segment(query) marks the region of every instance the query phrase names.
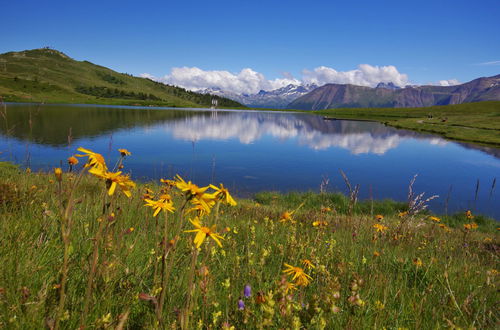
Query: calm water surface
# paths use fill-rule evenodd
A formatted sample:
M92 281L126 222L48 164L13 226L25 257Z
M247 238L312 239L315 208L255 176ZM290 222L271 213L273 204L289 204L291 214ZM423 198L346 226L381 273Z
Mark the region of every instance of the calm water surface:
M126 168L137 181L170 177L178 173L202 185L212 182L222 182L240 196L248 196L255 192L263 190L292 191L318 190L323 178L329 178L328 191L345 191L345 186L338 170L343 170L353 184L360 184L360 198L389 198L405 201L409 180L418 173L415 190L441 196L430 204L436 213L446 213L446 200L448 196L448 213L469 209L500 219L500 202L498 187L491 189L495 178L500 179L500 150L446 141L440 137L391 128L377 123L353 121L328 121L319 116L305 114L247 111L208 111L192 109L164 109L127 107L7 104L7 120L0 118L0 160L9 160L36 170L48 170L61 164L81 146L89 148L106 156L109 163L118 157L117 148L126 148L133 153L126 161ZM479 190L476 197L476 187L479 179Z

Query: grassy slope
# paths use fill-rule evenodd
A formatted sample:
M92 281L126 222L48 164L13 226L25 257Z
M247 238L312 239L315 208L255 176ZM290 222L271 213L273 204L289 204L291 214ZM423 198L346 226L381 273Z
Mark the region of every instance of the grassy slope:
M199 94L176 87L162 84L147 79L119 73L107 68L93 64L87 61L76 61L58 51L47 49L36 49L27 51L0 54L0 95L4 101L23 102L111 104L124 105L154 105L184 107L210 107L212 96ZM113 97L103 97L94 91L92 95L80 91L94 87L109 88L113 94L116 89L127 96L113 95ZM219 97L219 106L224 107L242 107L239 103ZM147 97L139 97L138 93L143 93ZM136 93L135 97L129 94Z
M223 321L237 328L258 328L266 324L272 328L298 328L299 324L306 328L398 328L421 329L452 327L495 328L499 321L498 302L498 259L500 239L494 223L480 217L474 218L480 228L464 236L462 224L471 221L460 215L441 220L455 229L444 230L425 216L418 216L401 225L397 213L405 205L388 201L372 203L360 203L352 217L346 215L349 201L344 196L333 194L288 194L261 193L253 200L240 200L237 207L222 206L218 224L219 231L229 225L221 250L214 243L202 245L196 266L191 326L202 323L207 327L221 328ZM12 166L0 166L0 328L42 328L55 317L58 303L58 284L63 252L58 211L59 200L53 175L21 172ZM126 313L125 327L134 328L156 328L155 313L150 302L138 299L139 293L157 295L161 260L160 229L164 217L160 214L156 223L151 209L145 207L140 195L147 186L157 192L161 188L156 184L139 185L130 200L120 194L111 204L116 218L108 222L99 260L87 322L88 327L116 327ZM76 200L70 243L68 294L61 323L62 328L78 329L94 240L102 211L104 183L85 175L74 196ZM180 238L169 256L172 273L168 283L164 315L167 328L178 326L177 316L185 309L188 280L193 272L190 265L190 246L195 234L183 232L193 226L177 213L169 215L171 238L178 234ZM311 276L311 284L285 295L281 284L292 279L283 275L284 263L302 267L302 259L310 259L316 268L305 272ZM377 212L385 216L381 223L389 228L386 233L376 233L373 226ZM245 310L238 310L237 303L248 283L252 288L252 298L244 298ZM356 291L363 303L352 305L347 297L352 296L353 280L358 287ZM283 211L292 211L296 223L278 222ZM67 199L71 175L63 174L63 200ZM328 221L324 228L312 227L312 221ZM214 212L203 220L207 225L216 222ZM176 208L181 209L182 197L174 193ZM258 291L265 295L265 302L255 300Z
M434 133L439 134L449 139L476 143L500 147L500 101L486 101L488 102L466 103L458 105L436 106L420 108L368 108L346 109L332 109L317 111L313 113L333 118L344 119L372 120L381 122L394 127ZM428 117L432 114L432 118Z

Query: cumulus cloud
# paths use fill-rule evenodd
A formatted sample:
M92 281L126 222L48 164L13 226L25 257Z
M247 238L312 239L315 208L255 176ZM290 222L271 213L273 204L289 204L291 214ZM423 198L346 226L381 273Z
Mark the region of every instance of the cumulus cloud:
M208 71L195 67L183 67L172 69L170 74L156 80L169 84L179 86L191 90L200 90L208 88L218 88L228 92L240 94L245 93L250 94L257 93L261 90L271 90L283 87L289 84L300 84L300 81L291 77L280 78L272 80L266 79L264 75L249 68L242 69L239 73L232 73L228 71L224 71L212 70ZM147 74L142 74L143 77L151 77Z
M152 75L145 73L140 76L143 77L182 87L187 89L196 91L208 88L217 88L227 92L242 94L253 94L257 93L262 89L267 91L277 89L292 84L298 85L303 84L315 84L319 86L329 83L351 84L374 87L380 82L392 82L396 85L401 86L408 84L408 76L399 72L395 66L373 66L366 64L360 64L357 69L348 71L336 71L335 69L323 66L310 70L303 70L301 79L294 78L290 73L284 72L282 78L268 79L261 73L257 72L250 68L243 69L238 73L232 73L228 71L218 70L205 70L195 67L182 67L172 68L170 74L160 78L153 77Z
M439 86L453 86L461 84L457 79L450 79L446 80L440 80L436 82L432 82L428 84L430 85Z
M316 68L311 71L307 70L303 70L303 81L310 84L313 83L319 85L323 85L329 83L349 84L373 87L377 85L380 82L392 82L398 86L404 86L408 84L408 76L399 72L395 66L373 66L366 64L360 64L357 69L343 72L336 71L335 69L323 66Z

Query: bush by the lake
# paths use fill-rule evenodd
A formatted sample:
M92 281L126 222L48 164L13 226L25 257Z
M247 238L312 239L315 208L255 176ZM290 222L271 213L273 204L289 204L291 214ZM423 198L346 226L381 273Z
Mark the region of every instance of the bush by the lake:
M92 150L79 148L79 153L69 158L65 168L55 168L53 173L35 173L6 164L0 165L0 328L49 328L53 329L100 328L133 329L139 328L228 329L248 328L313 329L352 328L495 328L499 321L498 298L498 268L499 244L498 227L494 220L479 216L468 210L456 215L441 217L412 207L412 200L407 204L390 201L361 201L335 193L259 193L253 199L235 200L223 184L201 187L179 175L156 183L135 183L125 172L126 159L132 154L121 148L113 165Z

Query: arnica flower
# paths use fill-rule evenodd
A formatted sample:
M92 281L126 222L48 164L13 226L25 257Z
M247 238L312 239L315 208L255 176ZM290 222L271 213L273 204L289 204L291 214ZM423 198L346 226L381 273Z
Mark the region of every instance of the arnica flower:
M422 267L423 265L423 263L421 259L420 258L416 258L412 260L414 261L413 262L416 267Z
M244 296L245 298L249 298L251 295L251 286L247 284L246 286L245 284L244 291Z
M293 266L290 265L285 263L285 265L286 269L282 272L288 275L292 276L292 280L295 281L296 284L300 286L307 286L312 278L312 277L306 274L302 268Z
M61 182L62 180L62 169L60 168L54 168L54 174L58 182Z
M398 213L398 217L402 218L408 215L408 212L406 211L402 212L400 212Z
M468 219L471 219L475 217L473 216L471 211L469 209L465 214Z
M323 207L319 210L324 213L330 212L333 210L329 207Z
M439 218L434 216L430 216L429 219L430 220L434 221L435 222L439 222L442 220Z
M474 222L472 223L464 224L463 226L465 230L474 230L478 228L478 225Z
M220 240L225 238L215 232L216 225L214 225L210 228L204 226L200 223L199 218L196 217L194 220L190 220L190 222L194 225L196 229L192 230L188 230L184 232L196 232L196 237L195 235L194 243L196 246L196 248L199 248L204 241L206 237L210 237L220 246L218 247L222 247Z
M375 220L380 221L384 219L384 216L379 214L378 213L375 217Z
M314 269L315 267L312 262L308 259L304 259L303 258L302 263L305 267L305 268L310 269Z
M221 182L220 187L217 187L211 184L208 186L216 191L212 194L214 197L214 199L218 199L217 198L222 200L226 203L232 206L236 206L237 204L236 202L229 193L228 189L225 188Z
M382 232L382 233L388 229L388 227L378 223L377 223L373 225L373 228L377 229L376 230L376 232Z
M131 155L131 151L130 153L127 149L118 149L118 150L120 153L122 157L129 156Z
M73 166L78 164L79 162L77 158L73 156L69 157L67 160L69 165Z
M87 167L93 167L97 169L102 172L106 171L108 169L107 168L104 157L100 154L99 153L95 153L91 150L80 147L77 150L84 153L85 154L81 155L78 154L75 156L80 157L88 157L88 163L84 166Z
M295 222L293 218L292 217L293 212L291 212L285 211L280 217L279 222L290 222L294 223Z
M319 221L314 221L312 224L313 227L324 227L328 226L328 222L327 221L317 220Z
M205 192L209 187L199 187L195 184L190 181L186 182L178 175L177 175L175 179L176 179L175 184L178 189L186 193L189 197L190 198L196 196L200 196L204 194Z
M126 196L130 198L132 196L131 189L135 188L135 184L128 175L121 175L122 171L114 172L102 171L95 167L91 169L88 172L98 177L105 179L108 189L108 195L111 196L113 195L115 191L117 186L119 186L121 190Z
M153 207L154 211L153 216L156 217L159 213L160 211L169 212L173 213L175 209L171 200L161 199L157 201L149 199L145 199L144 201L146 202L145 206Z

